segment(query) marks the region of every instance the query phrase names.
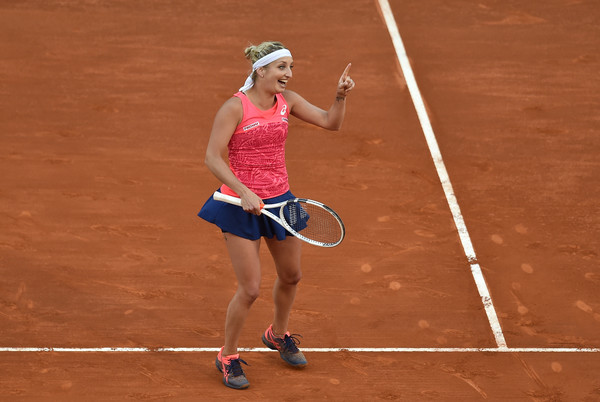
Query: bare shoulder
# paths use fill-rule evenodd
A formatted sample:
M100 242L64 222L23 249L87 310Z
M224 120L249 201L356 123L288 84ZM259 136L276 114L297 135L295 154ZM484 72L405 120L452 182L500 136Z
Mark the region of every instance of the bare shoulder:
M291 107L300 100L303 99L299 94L293 91L289 90L285 90L282 94L284 97L289 106Z
M240 99L236 97L232 97L227 100L221 107L217 113L216 118L217 120L221 120L234 121L238 123L242 120L243 116L243 108L242 103Z
M235 130L235 128L241 121L243 117L243 107L240 99L236 98L230 98L225 102L218 111L215 116L211 133L211 137L215 137L227 139L232 135Z

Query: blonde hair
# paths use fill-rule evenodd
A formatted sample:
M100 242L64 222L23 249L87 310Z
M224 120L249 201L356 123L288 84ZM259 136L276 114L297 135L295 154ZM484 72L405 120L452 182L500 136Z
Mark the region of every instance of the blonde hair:
M244 52L246 59L248 59L252 65L258 60L267 55L278 50L287 48L280 42L276 41L265 41L258 45L251 45L246 48ZM256 71L254 71L252 75L252 79L256 82Z

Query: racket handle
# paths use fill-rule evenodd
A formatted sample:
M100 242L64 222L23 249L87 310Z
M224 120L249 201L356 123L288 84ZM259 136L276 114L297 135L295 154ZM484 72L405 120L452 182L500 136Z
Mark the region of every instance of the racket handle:
M235 205L240 206L242 205L241 200L240 198L224 194L218 191L215 191L213 195L213 199L217 201L220 201ZM260 205L261 209L263 209L265 205L265 204L261 202Z
M213 195L213 199L217 201L220 201L239 206L241 206L241 199L237 197L235 197L221 193L222 192L215 191Z

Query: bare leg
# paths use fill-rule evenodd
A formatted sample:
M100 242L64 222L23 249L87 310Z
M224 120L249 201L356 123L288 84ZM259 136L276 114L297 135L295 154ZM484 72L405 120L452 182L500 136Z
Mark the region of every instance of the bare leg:
M275 334L282 335L287 332L289 317L296 293L297 285L302 276L301 267L301 241L295 237L289 236L281 242L274 238L265 240L273 257L278 275L273 288L273 297L275 310L273 324L273 330Z
M225 327L225 345L223 351L224 356L236 354L240 335L250 308L253 303L259 295L261 277L260 260L259 256L260 240L249 240L228 233L224 233L226 244L237 279L238 285L237 291L228 306Z

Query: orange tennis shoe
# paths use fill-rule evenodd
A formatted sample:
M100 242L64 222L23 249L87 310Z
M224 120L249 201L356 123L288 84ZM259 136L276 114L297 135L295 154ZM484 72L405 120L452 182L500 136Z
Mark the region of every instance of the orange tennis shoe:
M222 347L217 356L215 363L219 371L223 373L223 383L228 387L235 389L243 389L248 388L250 384L245 375L240 363L248 364L243 360L239 358L239 354L226 356L222 356L223 347Z
M290 334L288 331L283 337L279 337L274 334L272 329L272 325L270 325L263 335L262 340L265 345L271 349L278 350L282 359L289 364L294 367L300 368L306 366L307 362L303 353L299 350L297 346L300 342L297 336L302 336L297 334Z

